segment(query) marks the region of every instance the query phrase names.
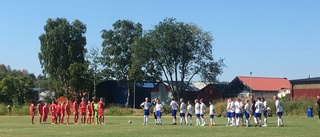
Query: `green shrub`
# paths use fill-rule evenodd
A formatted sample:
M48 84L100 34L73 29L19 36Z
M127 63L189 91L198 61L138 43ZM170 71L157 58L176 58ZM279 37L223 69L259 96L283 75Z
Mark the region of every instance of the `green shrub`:
M3 104L0 104L0 115L7 115L8 114L7 105Z

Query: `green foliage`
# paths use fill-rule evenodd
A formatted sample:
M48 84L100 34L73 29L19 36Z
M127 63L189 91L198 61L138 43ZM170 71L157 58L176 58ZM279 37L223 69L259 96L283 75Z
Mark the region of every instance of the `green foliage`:
M7 105L0 103L0 115L8 115Z

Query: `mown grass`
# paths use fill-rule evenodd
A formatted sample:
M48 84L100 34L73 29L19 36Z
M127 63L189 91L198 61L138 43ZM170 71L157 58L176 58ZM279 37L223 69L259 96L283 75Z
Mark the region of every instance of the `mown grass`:
M139 137L148 136L157 137L166 136L185 137L208 136L217 136L221 137L228 136L271 136L287 137L298 136L317 136L319 133L318 128L319 130L320 123L317 118L313 117L312 118L302 117L284 117L284 127L276 128L276 117L270 117L268 127L229 127L225 126L226 122L226 118L219 117L215 118L217 126L213 127L206 126L204 127L198 127L187 125L180 126L178 125L171 125L173 119L169 116L163 117L163 126L158 126L154 125L153 117L150 117L149 125L145 126L142 125L142 116L109 116L105 117L106 125L93 125L83 124L75 125L73 124L65 125L38 124L37 122L33 125L30 124L30 117L26 116L0 116L0 137L40 137L73 136L78 137L101 136L106 136L111 137L115 136L128 137ZM128 124L128 120L132 120L132 124ZM207 117L205 122L209 122L208 117ZM35 117L35 121L37 121L37 117Z

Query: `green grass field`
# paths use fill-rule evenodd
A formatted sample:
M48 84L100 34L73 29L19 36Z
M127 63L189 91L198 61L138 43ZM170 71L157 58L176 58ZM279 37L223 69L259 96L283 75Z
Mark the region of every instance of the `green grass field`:
M155 126L153 119L150 119L149 125L145 126L142 125L143 117L133 116L109 116L105 118L106 124L104 125L91 125L83 124L73 125L75 124L63 125L39 124L36 122L38 117L35 117L35 125L30 124L30 117L24 116L0 116L0 137L65 137L70 136L80 137L103 136L139 137L146 136L150 136L154 137L163 136L188 137L207 136L216 136L220 137L225 136L253 136L268 136L272 137L276 136L287 137L297 136L299 137L303 136L306 137L319 135L320 123L316 117L311 118L303 117L284 117L284 127L276 127L276 117L270 117L268 121L268 127L226 127L226 118L217 117L215 120L218 126L211 127L207 126L203 127L186 125L181 126L179 125L171 125L172 121L170 116L163 117L163 126ZM132 120L132 124L128 124L128 120ZM207 116L206 123L210 122ZM51 121L50 116L47 121Z

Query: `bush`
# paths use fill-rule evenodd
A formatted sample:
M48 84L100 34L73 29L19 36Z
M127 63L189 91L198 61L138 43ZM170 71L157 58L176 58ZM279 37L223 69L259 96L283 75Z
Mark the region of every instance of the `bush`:
M0 104L0 115L8 115L7 105L3 104Z

